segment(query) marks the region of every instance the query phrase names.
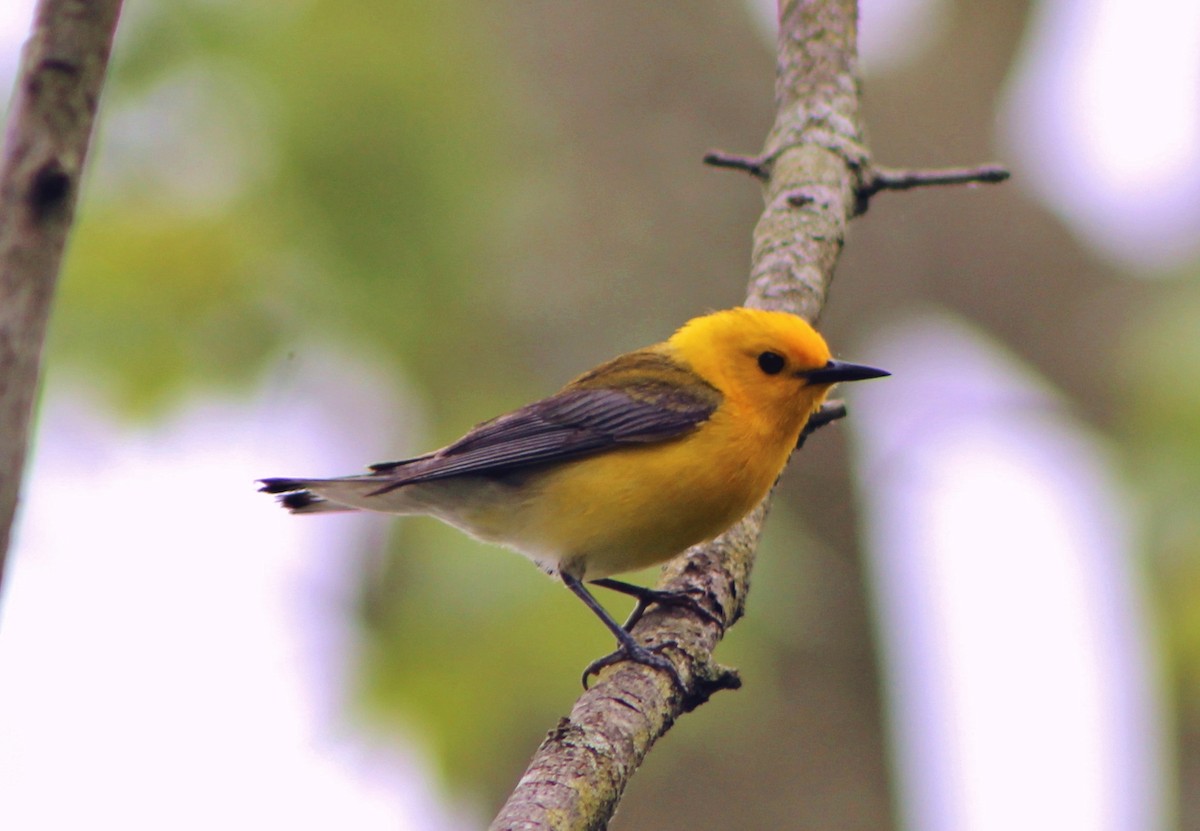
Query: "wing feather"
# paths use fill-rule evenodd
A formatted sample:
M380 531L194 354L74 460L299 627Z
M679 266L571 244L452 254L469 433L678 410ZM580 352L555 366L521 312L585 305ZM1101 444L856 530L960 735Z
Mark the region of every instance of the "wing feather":
M657 349L649 349L624 355L581 376L555 395L479 425L456 442L428 456L375 465L370 469L380 476L380 488L374 493L384 493L409 484L462 475L501 475L521 468L570 460L624 445L667 441L688 434L711 416L721 402L721 394L694 372Z

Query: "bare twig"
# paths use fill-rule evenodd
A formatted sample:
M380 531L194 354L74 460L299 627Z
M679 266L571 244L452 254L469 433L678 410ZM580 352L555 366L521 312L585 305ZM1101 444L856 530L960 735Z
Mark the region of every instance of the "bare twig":
M821 408L809 418L798 440L797 449L801 448L809 437L818 430L838 420L845 418L849 414L843 400L829 400L822 404Z
M716 167L732 169L744 171L765 182L770 178L770 168L771 158L766 156L749 156L734 154L719 150L711 150L703 156L703 163Z
M9 115L0 170L0 582L18 496L28 441L29 425L40 372L40 358L49 311L74 208L120 6L120 0L41 0L36 10L32 34L25 47Z
M859 189L860 213L865 212L868 200L877 193L886 190L907 190L920 187L1003 182L1012 174L1005 168L994 163L975 167L919 170L908 170L888 168L873 165L868 168Z
M883 190L904 190L916 187L946 185L980 183L998 183L1007 180L1011 174L1006 168L993 164L969 168L951 168L924 170L902 170L874 166L867 182L861 190L873 193Z

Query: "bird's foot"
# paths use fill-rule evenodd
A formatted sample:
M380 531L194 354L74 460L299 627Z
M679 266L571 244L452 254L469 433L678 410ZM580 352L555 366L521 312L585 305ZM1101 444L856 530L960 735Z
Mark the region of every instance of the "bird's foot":
M629 618L622 627L627 631L631 631L650 606L655 604L666 607L683 608L690 610L703 619L724 628L724 621L708 609L692 593L685 591L675 591L651 589L646 588L643 594L637 596L637 603Z
M693 592L703 593L698 589L689 591L677 590L663 590L644 587L611 579L599 579L590 582L596 585L634 597L637 601L634 609L622 627L627 632L631 631L652 604L664 606L689 609L705 620L724 628L725 624L723 620L707 608L694 596Z
M667 672L683 695L688 695L688 689L674 663L650 649L630 640L620 644L617 650L590 663L585 669L581 679L584 689L588 689L589 676L597 674L604 668L623 661L630 661Z

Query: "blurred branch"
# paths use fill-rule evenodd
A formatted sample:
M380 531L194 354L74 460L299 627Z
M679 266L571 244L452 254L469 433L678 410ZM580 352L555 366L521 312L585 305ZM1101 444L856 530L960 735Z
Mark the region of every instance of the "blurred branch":
M631 777L655 741L684 713L704 702L713 692L741 684L734 672L712 664L711 653L728 628L742 615L755 555L769 499L715 541L694 547L665 566L659 588L689 592L714 613L712 622L685 608L652 608L633 630L639 641L669 654L692 689L684 696L666 674L627 661L607 668L544 741L491 828L599 829L606 827ZM753 158L710 153L709 163L746 170L763 181L766 207L754 233L753 261L747 306L785 310L815 321L820 312L849 221L859 212L859 197L868 163L859 117L856 0L781 0L776 83L777 116L762 154Z
M730 153L719 150L710 150L703 157L703 163L716 167L740 170L745 172L764 182L769 181L771 158L766 156L748 156Z
M819 410L810 417L799 437L796 450L802 448L808 437L821 428L846 417L848 412L844 402L840 400L828 400L821 405Z
M41 0L37 7L30 39L25 46L9 113L0 170L0 472L0 583L3 572L27 449L30 421L39 379L42 348L54 290L74 212L79 186L121 4L120 0Z

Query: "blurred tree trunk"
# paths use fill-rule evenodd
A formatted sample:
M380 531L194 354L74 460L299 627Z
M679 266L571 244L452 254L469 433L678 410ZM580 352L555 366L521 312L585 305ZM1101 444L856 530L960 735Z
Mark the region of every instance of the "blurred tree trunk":
M121 4L120 0L97 0L83 4L75 0L42 0L36 10L32 33L26 45L8 117L0 173L0 579L1 583L25 462L32 411L39 381L42 347L57 278L73 216L87 151Z

